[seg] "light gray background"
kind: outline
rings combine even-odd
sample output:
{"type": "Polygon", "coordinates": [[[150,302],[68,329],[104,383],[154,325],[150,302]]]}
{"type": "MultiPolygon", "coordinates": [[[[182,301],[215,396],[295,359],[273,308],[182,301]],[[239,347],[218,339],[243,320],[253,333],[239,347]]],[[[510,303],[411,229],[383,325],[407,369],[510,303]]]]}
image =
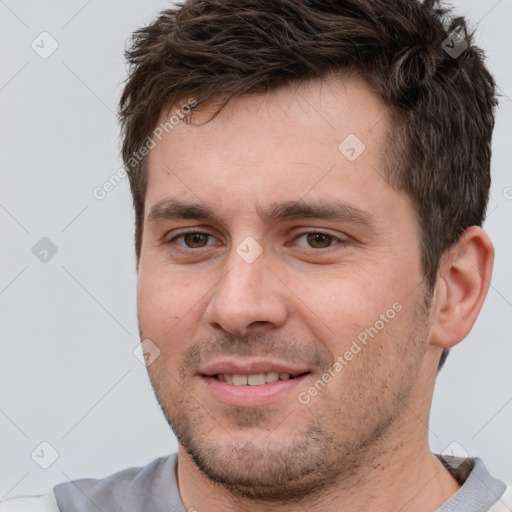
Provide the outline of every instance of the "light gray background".
{"type": "MultiPolygon", "coordinates": [[[[58,482],[83,477],[101,477],[129,466],[141,465],[176,449],[176,441],[156,403],[143,365],[132,354],[139,340],[136,319],[136,280],[133,244],[133,218],[128,184],[125,179],[101,201],[92,196],[94,188],[101,185],[121,167],[116,108],[125,71],[123,49],[130,32],[151,20],[159,10],[170,5],[165,1],[77,0],[69,1],[0,0],[0,216],[1,230],[0,277],[1,352],[0,363],[0,497],[26,493],[42,493],[58,482]],[[42,31],[47,31],[60,45],[53,54],[44,60],[30,46],[42,31]],[[48,469],[42,469],[30,455],[45,440],[60,454],[48,469]],[[59,248],[57,254],[44,264],[31,251],[40,238],[47,237],[59,248]]],[[[497,254],[491,289],[477,324],[466,340],[453,350],[438,380],[431,418],[431,449],[440,452],[456,440],[455,452],[463,450],[483,458],[493,473],[512,484],[512,279],[511,260],[512,180],[510,152],[512,127],[512,73],[510,53],[512,46],[512,0],[491,1],[472,0],[453,2],[459,13],[466,14],[477,29],[477,43],[487,52],[488,64],[502,92],[494,138],[493,187],[486,228],[494,242],[497,254]]],[[[33,457],[39,462],[48,461],[52,451],[42,446],[33,457]]]]}

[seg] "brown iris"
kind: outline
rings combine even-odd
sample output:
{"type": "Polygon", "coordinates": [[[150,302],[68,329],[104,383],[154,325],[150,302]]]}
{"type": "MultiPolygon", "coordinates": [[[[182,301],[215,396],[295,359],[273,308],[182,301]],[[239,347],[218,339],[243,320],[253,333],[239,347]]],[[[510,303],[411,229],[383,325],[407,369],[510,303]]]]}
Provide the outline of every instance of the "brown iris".
{"type": "Polygon", "coordinates": [[[331,242],[333,237],[329,235],[320,233],[310,233],[308,234],[307,235],[307,239],[309,244],[312,244],[313,247],[318,248],[324,248],[329,246],[331,242]],[[320,245],[315,246],[314,243],[318,243],[320,245]]]}

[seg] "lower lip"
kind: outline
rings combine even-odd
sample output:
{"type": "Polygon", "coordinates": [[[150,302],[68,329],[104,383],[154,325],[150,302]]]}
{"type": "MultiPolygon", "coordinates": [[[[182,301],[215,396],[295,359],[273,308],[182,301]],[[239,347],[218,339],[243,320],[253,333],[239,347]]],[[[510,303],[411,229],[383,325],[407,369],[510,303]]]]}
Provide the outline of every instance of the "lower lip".
{"type": "Polygon", "coordinates": [[[307,374],[287,380],[278,380],[276,382],[253,386],[248,385],[238,386],[232,385],[209,376],[203,376],[202,378],[212,395],[219,401],[226,405],[234,407],[258,407],[270,404],[295,389],[302,384],[307,376],[307,374]]]}

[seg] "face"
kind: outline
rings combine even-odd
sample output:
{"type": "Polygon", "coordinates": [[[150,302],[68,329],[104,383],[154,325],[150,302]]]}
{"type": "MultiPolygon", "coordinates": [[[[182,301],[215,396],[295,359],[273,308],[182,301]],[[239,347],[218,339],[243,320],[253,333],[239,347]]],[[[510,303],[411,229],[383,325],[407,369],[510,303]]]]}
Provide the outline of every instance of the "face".
{"type": "Polygon", "coordinates": [[[362,79],[334,79],[232,100],[211,122],[204,123],[211,113],[206,109],[195,113],[191,124],[179,123],[151,151],[138,285],[138,311],[141,336],[160,355],[147,367],[157,398],[181,445],[205,475],[240,495],[261,499],[298,497],[325,486],[373,456],[383,438],[389,434],[413,396],[428,342],[429,325],[421,270],[419,229],[411,201],[388,185],[382,163],[387,150],[388,121],[385,104],[362,79]]]}

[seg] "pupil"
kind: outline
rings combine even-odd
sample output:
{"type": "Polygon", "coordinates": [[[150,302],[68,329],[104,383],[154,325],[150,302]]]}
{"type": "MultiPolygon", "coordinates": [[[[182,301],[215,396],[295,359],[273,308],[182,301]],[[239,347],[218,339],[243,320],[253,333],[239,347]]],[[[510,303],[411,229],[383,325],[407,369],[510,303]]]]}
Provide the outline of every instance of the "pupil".
{"type": "Polygon", "coordinates": [[[315,234],[309,234],[308,237],[308,242],[314,244],[318,243],[321,247],[325,247],[329,246],[329,242],[331,237],[328,235],[327,235],[319,233],[315,234]]]}
{"type": "Polygon", "coordinates": [[[203,234],[197,233],[186,234],[186,239],[187,245],[194,247],[200,246],[200,247],[204,246],[204,243],[201,243],[201,241],[205,242],[204,241],[206,237],[203,234]]]}

